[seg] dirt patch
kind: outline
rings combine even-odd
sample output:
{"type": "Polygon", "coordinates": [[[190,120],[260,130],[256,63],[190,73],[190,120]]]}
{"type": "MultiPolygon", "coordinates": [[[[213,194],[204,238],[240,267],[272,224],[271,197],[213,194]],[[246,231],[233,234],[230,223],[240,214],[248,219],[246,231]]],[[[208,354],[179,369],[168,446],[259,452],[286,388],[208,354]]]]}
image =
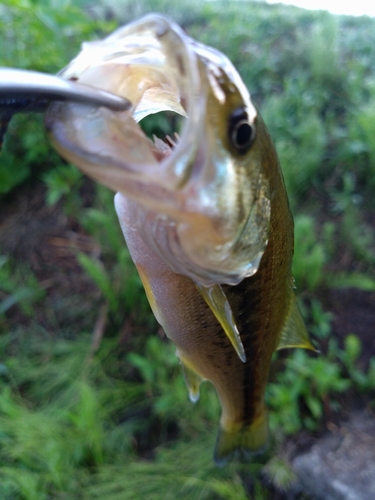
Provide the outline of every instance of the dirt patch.
{"type": "MultiPolygon", "coordinates": [[[[31,269],[46,292],[46,297],[37,307],[35,312],[38,321],[46,328],[67,327],[72,319],[73,327],[78,333],[82,327],[88,327],[92,317],[88,321],[87,314],[100,299],[100,293],[78,263],[77,258],[78,252],[100,255],[100,246],[84,232],[75,220],[66,216],[63,211],[62,204],[58,204],[53,207],[48,207],[45,202],[45,189],[43,185],[37,184],[31,187],[25,187],[17,191],[17,195],[3,199],[0,208],[0,248],[2,253],[12,256],[18,262],[26,263],[31,269]]],[[[9,318],[15,322],[21,319],[17,310],[11,310],[9,318]]],[[[89,180],[84,190],[90,192],[91,188],[89,180]]]]}
{"type": "Polygon", "coordinates": [[[342,340],[349,334],[355,334],[361,339],[363,348],[361,357],[359,361],[359,368],[366,369],[370,358],[375,355],[375,292],[371,293],[351,288],[348,289],[330,290],[328,298],[327,307],[334,315],[332,325],[333,334],[338,338],[342,340]]]}

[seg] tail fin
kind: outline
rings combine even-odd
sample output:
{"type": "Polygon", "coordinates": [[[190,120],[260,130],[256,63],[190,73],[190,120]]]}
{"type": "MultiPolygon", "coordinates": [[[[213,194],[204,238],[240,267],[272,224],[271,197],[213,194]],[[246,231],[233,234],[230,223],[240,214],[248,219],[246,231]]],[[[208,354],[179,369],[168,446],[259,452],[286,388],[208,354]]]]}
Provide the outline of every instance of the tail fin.
{"type": "Polygon", "coordinates": [[[214,458],[216,465],[221,466],[225,465],[229,458],[236,454],[243,458],[251,455],[260,453],[264,451],[267,445],[268,439],[268,420],[266,411],[264,411],[251,425],[241,427],[234,431],[230,431],[220,428],[216,444],[214,458]]]}

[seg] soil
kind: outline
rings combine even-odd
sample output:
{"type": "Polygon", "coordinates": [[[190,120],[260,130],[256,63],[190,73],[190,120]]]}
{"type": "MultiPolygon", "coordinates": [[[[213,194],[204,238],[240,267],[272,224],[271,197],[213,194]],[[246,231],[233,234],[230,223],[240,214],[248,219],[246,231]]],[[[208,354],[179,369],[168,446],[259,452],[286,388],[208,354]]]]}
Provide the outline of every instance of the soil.
{"type": "MultiPolygon", "coordinates": [[[[47,330],[72,326],[76,332],[92,325],[92,318],[86,314],[88,310],[98,310],[95,306],[100,299],[100,293],[78,263],[77,252],[83,252],[100,256],[101,249],[97,242],[88,236],[75,220],[64,215],[62,203],[49,208],[45,202],[45,187],[38,183],[32,186],[26,186],[1,201],[0,206],[0,253],[13,257],[16,262],[25,264],[32,270],[45,292],[45,297],[35,308],[36,320],[47,330]],[[74,319],[74,326],[69,324],[70,318],[74,319]],[[77,308],[81,310],[77,316],[77,308]]],[[[9,327],[27,323],[28,319],[14,306],[7,314],[9,321],[9,327]]],[[[87,181],[83,189],[83,196],[89,204],[93,191],[91,182],[87,181]]]]}
{"type": "Polygon", "coordinates": [[[358,367],[362,369],[366,369],[370,358],[375,355],[375,292],[366,292],[351,288],[345,289],[331,290],[328,297],[326,304],[327,309],[333,312],[334,316],[332,325],[333,329],[333,334],[338,338],[342,340],[348,335],[353,333],[361,339],[362,345],[362,353],[358,367]]]}

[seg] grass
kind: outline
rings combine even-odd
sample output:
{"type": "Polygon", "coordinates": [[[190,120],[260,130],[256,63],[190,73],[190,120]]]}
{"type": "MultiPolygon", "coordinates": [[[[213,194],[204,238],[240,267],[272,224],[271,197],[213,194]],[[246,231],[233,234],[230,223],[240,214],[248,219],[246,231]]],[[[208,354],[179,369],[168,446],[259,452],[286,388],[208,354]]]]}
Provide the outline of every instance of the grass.
{"type": "Polygon", "coordinates": [[[204,383],[198,404],[190,404],[174,349],[158,331],[123,239],[113,207],[113,195],[103,187],[89,185],[73,167],[63,164],[42,135],[41,119],[21,116],[12,122],[0,160],[0,189],[5,207],[21,183],[45,182],[47,206],[59,203],[74,231],[84,234],[93,243],[74,252],[76,279],[89,284],[67,295],[50,288],[40,269],[29,260],[21,262],[3,252],[0,261],[0,498],[11,500],[161,498],[263,500],[274,497],[268,486],[286,490],[294,477],[281,448],[285,438],[302,430],[319,433],[333,415],[339,416],[344,396],[355,391],[372,408],[375,391],[375,358],[364,364],[361,324],[342,339],[334,338],[334,318],[326,298],[337,288],[370,295],[375,289],[375,244],[373,236],[375,153],[373,143],[375,20],[344,17],[286,7],[244,2],[174,2],[159,0],[150,4],[149,0],[99,3],[13,0],[2,6],[0,64],[56,72],[74,56],[83,40],[96,38],[151,10],[168,13],[194,37],[225,52],[239,70],[265,120],[277,146],[295,218],[295,256],[293,268],[301,304],[309,331],[322,352],[315,356],[299,350],[274,360],[279,373],[271,378],[267,394],[273,440],[270,453],[250,465],[231,464],[221,470],[214,467],[212,457],[220,410],[213,388],[204,383]]]}

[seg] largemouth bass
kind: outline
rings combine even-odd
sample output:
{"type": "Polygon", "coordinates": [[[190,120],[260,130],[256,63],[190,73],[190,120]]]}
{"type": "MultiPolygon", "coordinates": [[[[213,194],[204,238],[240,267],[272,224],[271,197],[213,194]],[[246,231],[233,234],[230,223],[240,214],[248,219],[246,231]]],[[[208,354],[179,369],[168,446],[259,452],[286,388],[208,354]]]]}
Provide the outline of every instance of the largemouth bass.
{"type": "Polygon", "coordinates": [[[54,146],[65,157],[93,178],[116,191],[115,205],[129,250],[140,275],[155,317],[176,346],[191,400],[198,400],[201,380],[212,381],[223,408],[214,459],[220,464],[234,453],[258,452],[265,447],[269,435],[264,397],[272,354],[277,349],[284,347],[311,347],[294,295],[291,268],[293,249],[293,221],[277,156],[269,134],[238,73],[225,55],[190,38],[173,21],[158,15],[150,15],[117,31],[102,41],[85,43],[80,53],[60,75],[65,78],[98,87],[126,98],[133,102],[130,110],[122,112],[73,103],[53,103],[46,117],[46,126],[54,146]],[[144,116],[161,111],[173,112],[186,119],[179,138],[153,141],[146,137],[138,123],[144,116]]]}

